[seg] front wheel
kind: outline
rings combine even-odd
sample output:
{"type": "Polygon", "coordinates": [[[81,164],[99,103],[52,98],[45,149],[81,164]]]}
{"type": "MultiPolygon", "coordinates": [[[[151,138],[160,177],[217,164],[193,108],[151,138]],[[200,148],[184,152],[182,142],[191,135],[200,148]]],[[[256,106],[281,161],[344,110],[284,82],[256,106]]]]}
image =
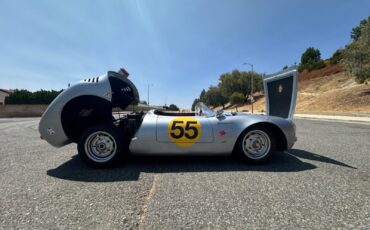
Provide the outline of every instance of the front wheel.
{"type": "Polygon", "coordinates": [[[255,164],[259,164],[264,163],[269,160],[276,149],[276,141],[274,136],[270,129],[266,127],[261,126],[257,126],[246,130],[241,134],[237,142],[236,152],[239,156],[243,160],[247,163],[255,164]]]}
{"type": "Polygon", "coordinates": [[[124,149],[123,142],[123,135],[117,127],[112,124],[100,124],[91,127],[85,130],[81,136],[78,145],[78,151],[79,155],[84,162],[91,167],[98,168],[106,168],[112,165],[118,161],[122,154],[124,149]]]}

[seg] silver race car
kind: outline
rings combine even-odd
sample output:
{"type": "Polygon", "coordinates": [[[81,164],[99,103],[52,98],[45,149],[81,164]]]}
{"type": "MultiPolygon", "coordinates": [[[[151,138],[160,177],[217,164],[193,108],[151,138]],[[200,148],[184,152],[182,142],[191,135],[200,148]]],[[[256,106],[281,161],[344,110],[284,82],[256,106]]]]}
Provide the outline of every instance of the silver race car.
{"type": "Polygon", "coordinates": [[[42,116],[39,126],[39,131],[42,138],[55,147],[60,147],[73,142],[78,144],[79,157],[91,167],[108,167],[115,163],[125,154],[181,154],[186,155],[205,154],[210,155],[235,153],[248,163],[262,163],[270,159],[274,151],[281,151],[291,148],[296,141],[295,126],[292,120],[295,107],[297,88],[297,70],[290,69],[263,78],[266,100],[266,115],[259,115],[231,112],[213,111],[201,103],[196,106],[195,112],[168,112],[160,110],[151,110],[146,113],[140,112],[133,112],[116,119],[112,114],[112,108],[118,107],[125,111],[131,105],[139,103],[139,95],[135,86],[128,78],[127,70],[122,69],[117,72],[110,71],[103,75],[83,80],[63,91],[49,106],[42,116]]]}

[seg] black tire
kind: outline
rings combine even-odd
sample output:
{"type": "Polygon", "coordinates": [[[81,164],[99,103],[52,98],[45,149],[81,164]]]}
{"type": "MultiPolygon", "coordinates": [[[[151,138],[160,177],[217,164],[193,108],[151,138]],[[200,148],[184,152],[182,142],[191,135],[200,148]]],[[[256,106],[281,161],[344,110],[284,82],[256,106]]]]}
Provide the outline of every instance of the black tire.
{"type": "Polygon", "coordinates": [[[260,126],[254,126],[256,127],[249,128],[242,132],[242,133],[239,137],[235,147],[235,152],[238,157],[242,159],[245,163],[252,164],[261,164],[265,163],[270,160],[273,154],[276,150],[276,139],[272,131],[268,127],[260,126]],[[253,139],[254,141],[256,137],[258,139],[256,144],[253,144],[253,139]],[[266,149],[260,145],[265,146],[270,145],[266,149]],[[257,150],[260,149],[261,153],[257,150]],[[264,142],[264,137],[266,139],[264,142]]]}
{"type": "Polygon", "coordinates": [[[112,166],[119,161],[123,154],[124,150],[124,137],[119,128],[112,124],[108,123],[101,124],[95,125],[85,130],[80,137],[77,148],[78,148],[78,153],[81,159],[89,166],[95,168],[107,168],[112,166]]]}

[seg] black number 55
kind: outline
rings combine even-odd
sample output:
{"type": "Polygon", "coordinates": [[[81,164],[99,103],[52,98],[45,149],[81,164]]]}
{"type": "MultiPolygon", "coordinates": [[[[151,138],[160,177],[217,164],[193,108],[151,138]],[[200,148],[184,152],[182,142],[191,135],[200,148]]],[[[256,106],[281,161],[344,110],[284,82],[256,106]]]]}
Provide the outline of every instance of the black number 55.
{"type": "Polygon", "coordinates": [[[189,139],[194,139],[198,136],[199,132],[196,126],[197,122],[195,121],[187,121],[184,129],[184,126],[183,128],[184,121],[174,121],[171,127],[171,131],[170,134],[172,138],[179,139],[183,137],[185,135],[186,138],[189,139]],[[176,134],[176,130],[178,130],[178,134],[176,134]]]}

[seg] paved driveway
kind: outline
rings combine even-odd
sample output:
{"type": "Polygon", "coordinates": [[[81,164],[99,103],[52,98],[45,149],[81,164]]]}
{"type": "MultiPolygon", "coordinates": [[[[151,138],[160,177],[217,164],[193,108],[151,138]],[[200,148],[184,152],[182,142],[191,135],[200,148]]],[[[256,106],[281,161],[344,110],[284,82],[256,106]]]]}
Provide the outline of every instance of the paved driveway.
{"type": "Polygon", "coordinates": [[[370,229],[370,125],[321,121],[297,120],[298,141],[293,150],[276,154],[269,165],[255,166],[245,165],[230,157],[130,157],[126,163],[116,168],[107,170],[95,170],[85,167],[76,154],[76,145],[71,145],[57,150],[40,140],[37,130],[38,119],[0,119],[0,228],[47,229],[57,228],[110,229],[118,228],[149,229],[176,229],[180,228],[197,229],[295,229],[299,228],[314,229],[342,228],[347,229],[370,229]]]}

